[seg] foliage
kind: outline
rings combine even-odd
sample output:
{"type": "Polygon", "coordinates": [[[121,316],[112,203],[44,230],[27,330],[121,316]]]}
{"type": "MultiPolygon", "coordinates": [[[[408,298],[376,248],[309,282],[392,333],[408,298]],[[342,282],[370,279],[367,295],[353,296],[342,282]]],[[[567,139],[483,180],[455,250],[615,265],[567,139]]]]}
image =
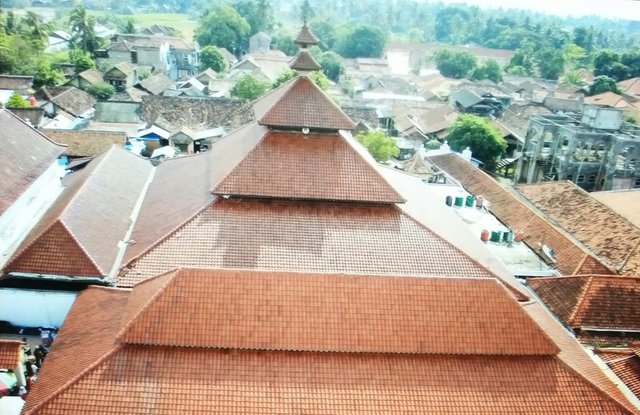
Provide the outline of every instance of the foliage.
{"type": "Polygon", "coordinates": [[[483,80],[487,79],[492,81],[498,83],[502,81],[502,71],[498,62],[493,59],[487,59],[472,73],[471,78],[473,80],[483,80]]]}
{"type": "Polygon", "coordinates": [[[270,4],[267,0],[239,0],[232,4],[232,6],[237,12],[241,16],[245,18],[250,27],[249,36],[262,31],[267,32],[272,31],[274,18],[273,14],[273,10],[270,4]]]}
{"type": "Polygon", "coordinates": [[[151,71],[149,68],[143,67],[138,69],[138,80],[141,81],[146,79],[150,77],[151,75],[151,71]]]}
{"type": "Polygon", "coordinates": [[[136,33],[135,20],[131,17],[130,17],[126,19],[124,23],[120,28],[122,33],[128,34],[132,34],[136,33]]]}
{"type": "Polygon", "coordinates": [[[560,80],[560,85],[569,85],[581,87],[586,86],[584,81],[578,72],[574,70],[571,70],[564,73],[560,80]]]}
{"type": "Polygon", "coordinates": [[[355,138],[366,148],[376,161],[381,162],[387,161],[390,157],[395,157],[399,154],[399,150],[392,138],[387,136],[383,131],[371,131],[367,133],[359,133],[355,138]]]}
{"type": "Polygon", "coordinates": [[[105,82],[100,82],[95,84],[88,87],[86,91],[95,97],[100,100],[107,100],[112,97],[115,93],[115,88],[111,85],[105,82]]]}
{"type": "Polygon", "coordinates": [[[445,7],[438,12],[436,16],[435,29],[435,36],[438,41],[447,43],[458,44],[465,43],[468,39],[468,35],[470,19],[470,14],[466,9],[459,7],[445,7]]]}
{"type": "Polygon", "coordinates": [[[297,54],[298,50],[298,46],[294,43],[293,39],[294,35],[286,30],[281,30],[272,37],[272,47],[280,50],[289,56],[293,56],[297,54]]]}
{"type": "Polygon", "coordinates": [[[20,20],[19,25],[19,31],[31,44],[33,49],[37,52],[42,52],[46,47],[48,39],[48,34],[52,29],[52,24],[44,23],[39,15],[32,11],[28,11],[20,20]]]}
{"type": "Polygon", "coordinates": [[[313,8],[311,6],[309,2],[309,0],[303,0],[303,1],[300,7],[301,18],[305,23],[315,16],[315,12],[313,8]]]}
{"type": "Polygon", "coordinates": [[[76,73],[79,73],[88,69],[95,68],[96,66],[95,61],[91,58],[90,54],[82,50],[78,49],[69,49],[69,58],[71,62],[74,65],[76,73]]]}
{"type": "Polygon", "coordinates": [[[230,95],[237,98],[249,100],[253,100],[265,94],[269,90],[270,86],[269,82],[262,81],[249,74],[239,79],[230,91],[230,95]]]}
{"type": "Polygon", "coordinates": [[[30,105],[28,101],[24,99],[21,95],[16,92],[13,92],[9,99],[6,103],[6,107],[9,108],[26,108],[30,107],[30,105]]]}
{"type": "Polygon", "coordinates": [[[333,24],[323,19],[321,20],[317,19],[310,22],[309,27],[318,39],[320,42],[321,47],[325,50],[333,49],[336,43],[337,39],[337,34],[336,29],[333,24]]]}
{"type": "Polygon", "coordinates": [[[618,87],[615,79],[611,78],[607,76],[601,75],[602,76],[597,76],[589,87],[589,95],[595,95],[606,92],[613,92],[619,94],[621,92],[618,87]]]}
{"type": "Polygon", "coordinates": [[[337,48],[339,53],[347,58],[368,57],[380,57],[384,49],[386,42],[386,35],[378,28],[366,25],[360,25],[346,32],[338,41],[337,48]]]}
{"type": "Polygon", "coordinates": [[[213,10],[207,12],[200,21],[200,25],[196,28],[194,36],[201,46],[213,45],[225,48],[233,53],[237,53],[247,45],[248,37],[251,27],[245,18],[239,15],[235,9],[227,5],[220,5],[213,10]]]}
{"type": "Polygon", "coordinates": [[[443,76],[459,79],[469,76],[477,68],[476,58],[471,53],[464,51],[458,51],[446,49],[439,49],[434,54],[434,58],[438,69],[443,76]]]}
{"type": "Polygon", "coordinates": [[[486,119],[470,114],[464,114],[459,116],[449,129],[446,139],[453,150],[461,151],[468,147],[470,148],[476,158],[482,161],[488,169],[493,170],[498,159],[506,150],[507,144],[495,127],[492,126],[486,119]]]}
{"type": "Polygon", "coordinates": [[[97,36],[95,30],[96,21],[95,17],[87,13],[87,11],[83,5],[78,5],[71,10],[69,17],[70,34],[71,33],[73,37],[73,44],[79,48],[93,55],[100,46],[100,40],[97,36]]]}
{"type": "Polygon", "coordinates": [[[297,76],[297,72],[294,70],[290,69],[282,72],[278,77],[273,83],[271,86],[272,90],[276,88],[297,76]]]}
{"type": "Polygon", "coordinates": [[[541,51],[536,54],[538,70],[540,77],[545,78],[543,79],[557,80],[560,75],[564,72],[565,58],[562,52],[558,50],[549,48],[541,51]]]}
{"type": "Polygon", "coordinates": [[[329,84],[329,80],[322,71],[314,71],[309,73],[309,78],[322,90],[326,92],[328,90],[329,84]]]}
{"type": "Polygon", "coordinates": [[[200,55],[200,59],[201,63],[204,68],[210,68],[218,73],[222,73],[226,72],[227,68],[227,63],[224,57],[216,47],[211,45],[207,45],[201,49],[200,55]]]}
{"type": "Polygon", "coordinates": [[[322,71],[327,77],[335,82],[337,82],[340,76],[344,71],[344,67],[342,63],[342,58],[337,54],[333,52],[323,52],[318,61],[318,62],[322,68],[322,71]]]}
{"type": "Polygon", "coordinates": [[[427,150],[435,150],[439,149],[442,145],[442,143],[436,139],[431,139],[427,141],[426,141],[424,145],[427,150]]]}
{"type": "Polygon", "coordinates": [[[34,67],[31,71],[34,77],[33,84],[34,88],[39,88],[45,85],[49,85],[53,86],[61,84],[65,81],[65,77],[62,71],[59,70],[52,67],[50,57],[42,56],[37,59],[34,67]]]}

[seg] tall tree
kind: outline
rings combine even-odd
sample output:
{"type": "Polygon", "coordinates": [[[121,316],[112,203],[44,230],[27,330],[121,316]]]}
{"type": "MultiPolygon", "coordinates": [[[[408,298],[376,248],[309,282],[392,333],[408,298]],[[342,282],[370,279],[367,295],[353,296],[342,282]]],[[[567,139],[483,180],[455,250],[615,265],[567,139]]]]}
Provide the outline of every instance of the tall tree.
{"type": "Polygon", "coordinates": [[[471,75],[476,70],[477,66],[476,58],[471,53],[464,51],[460,51],[445,49],[440,49],[435,52],[433,56],[435,60],[437,68],[443,76],[459,79],[467,77],[471,75]]]}
{"type": "Polygon", "coordinates": [[[487,59],[472,73],[471,78],[474,80],[482,80],[487,79],[497,83],[502,81],[502,71],[498,62],[493,59],[487,59]]]}
{"type": "Polygon", "coordinates": [[[28,11],[24,17],[20,21],[20,30],[29,40],[37,51],[43,51],[47,45],[48,35],[52,28],[51,24],[44,23],[41,17],[33,11],[28,11]]]}
{"type": "Polygon", "coordinates": [[[251,27],[245,18],[239,15],[235,9],[227,5],[220,5],[213,10],[208,12],[201,20],[193,35],[201,46],[212,45],[225,48],[238,56],[244,47],[246,47],[248,41],[248,37],[251,27]]]}
{"type": "Polygon", "coordinates": [[[496,163],[501,155],[506,151],[507,146],[506,142],[496,128],[491,125],[487,120],[477,116],[469,114],[464,114],[459,116],[449,129],[446,138],[451,148],[457,151],[462,151],[468,146],[475,157],[482,161],[489,170],[495,168],[496,163]]]}
{"type": "Polygon", "coordinates": [[[230,91],[230,95],[233,97],[249,100],[253,100],[265,94],[269,90],[271,85],[267,82],[262,81],[249,74],[239,79],[230,91]]]}
{"type": "Polygon", "coordinates": [[[207,45],[201,49],[200,56],[200,60],[204,68],[210,68],[219,73],[224,73],[227,69],[227,63],[225,58],[219,51],[217,47],[211,45],[207,45]]]}
{"type": "Polygon", "coordinates": [[[239,15],[246,19],[250,26],[249,36],[261,31],[270,32],[273,27],[273,9],[267,0],[239,0],[232,5],[239,15]]]}
{"type": "Polygon", "coordinates": [[[339,40],[339,52],[344,56],[348,58],[365,57],[380,57],[384,49],[386,42],[386,36],[380,29],[367,25],[360,25],[345,33],[343,38],[339,40]]]}
{"type": "Polygon", "coordinates": [[[564,72],[565,60],[564,54],[560,50],[548,48],[541,51],[536,54],[538,68],[540,76],[545,79],[556,80],[564,72]]]}
{"type": "Polygon", "coordinates": [[[344,69],[342,62],[342,58],[334,52],[324,52],[321,56],[318,63],[322,66],[322,71],[327,77],[335,82],[339,80],[340,75],[343,73],[344,69]]]}
{"type": "Polygon", "coordinates": [[[71,11],[69,18],[70,31],[73,37],[73,41],[76,46],[93,55],[100,45],[100,41],[96,34],[95,29],[96,22],[95,17],[89,14],[83,5],[76,5],[71,11]]]}

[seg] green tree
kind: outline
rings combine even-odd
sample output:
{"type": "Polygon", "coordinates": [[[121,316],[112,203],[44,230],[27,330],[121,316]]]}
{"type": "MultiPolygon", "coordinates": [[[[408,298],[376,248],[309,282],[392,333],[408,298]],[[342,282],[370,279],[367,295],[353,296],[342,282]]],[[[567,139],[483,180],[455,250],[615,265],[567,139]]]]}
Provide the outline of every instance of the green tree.
{"type": "Polygon", "coordinates": [[[502,81],[502,71],[498,62],[493,59],[486,59],[472,74],[470,79],[477,80],[482,80],[487,79],[492,81],[498,83],[502,81]]]}
{"type": "Polygon", "coordinates": [[[534,75],[534,66],[535,62],[534,57],[534,45],[530,42],[524,42],[522,46],[516,50],[510,61],[506,67],[506,71],[511,74],[518,75],[523,75],[530,76],[534,75]]]}
{"type": "Polygon", "coordinates": [[[278,77],[273,83],[271,86],[272,89],[274,89],[294,78],[298,75],[296,71],[291,69],[282,72],[278,77]]]}
{"type": "Polygon", "coordinates": [[[615,51],[608,49],[598,50],[594,56],[593,62],[594,70],[594,75],[598,76],[603,75],[610,76],[612,66],[616,63],[620,63],[620,54],[615,51]]]}
{"type": "Polygon", "coordinates": [[[464,114],[459,116],[449,129],[446,139],[453,150],[461,151],[468,147],[470,148],[476,158],[482,161],[489,170],[495,168],[496,163],[501,155],[505,153],[507,147],[507,143],[502,137],[497,129],[490,124],[486,119],[470,114],[464,114]]]}
{"type": "Polygon", "coordinates": [[[95,97],[100,100],[107,100],[112,97],[115,93],[115,88],[111,85],[105,82],[101,82],[94,84],[87,88],[87,92],[95,97]]]}
{"type": "Polygon", "coordinates": [[[315,16],[315,12],[313,8],[311,6],[309,2],[309,0],[303,0],[303,1],[300,7],[301,17],[303,21],[305,23],[315,16]]]}
{"type": "Polygon", "coordinates": [[[132,34],[136,33],[135,21],[132,17],[128,17],[130,18],[127,18],[123,25],[122,29],[122,33],[128,34],[132,34]]]}
{"type": "Polygon", "coordinates": [[[308,74],[309,78],[321,89],[326,92],[328,89],[330,83],[329,80],[323,72],[319,71],[313,71],[308,74]]]}
{"type": "Polygon", "coordinates": [[[620,95],[620,91],[617,85],[616,80],[607,76],[601,75],[602,76],[597,76],[589,87],[589,95],[595,95],[606,92],[613,92],[620,95]]]}
{"type": "Polygon", "coordinates": [[[460,44],[467,42],[469,31],[470,13],[465,9],[461,7],[445,7],[438,12],[435,19],[435,34],[436,40],[447,43],[460,44]]]}
{"type": "Polygon", "coordinates": [[[69,57],[75,68],[76,73],[79,73],[88,69],[95,68],[96,66],[95,61],[91,57],[89,53],[79,49],[69,49],[69,57]]]}
{"type": "Polygon", "coordinates": [[[33,11],[28,11],[24,17],[20,21],[20,32],[26,36],[32,44],[36,52],[40,52],[44,50],[47,44],[49,32],[53,29],[51,25],[43,22],[41,17],[33,11]]]}
{"type": "Polygon", "coordinates": [[[236,54],[247,45],[248,37],[251,27],[245,18],[239,15],[235,9],[227,5],[220,5],[213,10],[208,12],[201,20],[195,31],[194,36],[201,46],[212,45],[225,48],[230,51],[236,54]]]}
{"type": "Polygon", "coordinates": [[[34,68],[30,72],[34,75],[33,86],[36,88],[40,88],[41,86],[48,85],[54,86],[63,83],[65,79],[64,73],[58,69],[52,67],[50,58],[46,56],[42,56],[37,59],[34,68]]]}
{"type": "Polygon", "coordinates": [[[384,49],[386,42],[386,35],[378,28],[366,25],[360,25],[351,30],[347,31],[338,43],[338,50],[340,54],[348,58],[367,57],[380,57],[384,49]]]}
{"type": "Polygon", "coordinates": [[[238,14],[246,19],[250,27],[249,35],[252,35],[261,31],[267,32],[271,31],[273,24],[273,10],[269,2],[265,0],[240,0],[232,4],[232,6],[238,13],[238,14]]]}
{"type": "Polygon", "coordinates": [[[335,82],[337,82],[340,76],[344,71],[344,67],[342,63],[342,58],[337,54],[333,52],[323,52],[318,62],[322,68],[322,71],[327,77],[335,82]]]}
{"type": "Polygon", "coordinates": [[[390,157],[395,157],[399,154],[399,150],[392,138],[387,136],[383,131],[372,131],[365,133],[359,133],[355,138],[366,148],[376,161],[381,162],[387,161],[390,157]]]}
{"type": "Polygon", "coordinates": [[[29,102],[24,99],[21,95],[16,92],[13,92],[6,104],[7,109],[8,108],[25,108],[30,107],[30,106],[29,102]]]}
{"type": "Polygon", "coordinates": [[[477,67],[476,58],[471,53],[464,51],[458,51],[446,49],[441,49],[433,53],[437,68],[443,76],[459,79],[467,77],[475,71],[477,67]]]}
{"type": "Polygon", "coordinates": [[[272,38],[272,44],[274,48],[280,50],[288,56],[293,56],[297,54],[298,50],[298,46],[293,42],[294,35],[286,30],[280,29],[272,38]]]}
{"type": "Polygon", "coordinates": [[[317,19],[310,22],[309,26],[311,30],[316,36],[320,42],[320,44],[324,50],[329,50],[334,48],[337,38],[336,29],[333,24],[323,19],[317,19]]]}
{"type": "Polygon", "coordinates": [[[89,14],[83,5],[76,5],[71,11],[69,18],[70,31],[73,37],[73,44],[92,55],[93,55],[100,46],[100,40],[97,36],[95,30],[96,21],[95,17],[89,14]]]}
{"type": "Polygon", "coordinates": [[[268,82],[262,81],[249,74],[239,79],[230,91],[230,95],[237,98],[249,100],[253,100],[265,94],[270,89],[270,85],[268,82]]]}
{"type": "Polygon", "coordinates": [[[211,45],[207,45],[201,49],[200,56],[200,60],[204,68],[210,68],[219,73],[224,73],[227,69],[227,63],[225,58],[220,52],[217,47],[211,45]]]}
{"type": "Polygon", "coordinates": [[[568,85],[581,87],[585,86],[585,82],[580,75],[576,70],[571,70],[564,73],[560,80],[560,85],[568,85]]]}
{"type": "Polygon", "coordinates": [[[564,72],[565,58],[562,52],[556,49],[549,49],[551,48],[540,51],[536,56],[538,69],[540,76],[545,79],[556,80],[564,72]]]}

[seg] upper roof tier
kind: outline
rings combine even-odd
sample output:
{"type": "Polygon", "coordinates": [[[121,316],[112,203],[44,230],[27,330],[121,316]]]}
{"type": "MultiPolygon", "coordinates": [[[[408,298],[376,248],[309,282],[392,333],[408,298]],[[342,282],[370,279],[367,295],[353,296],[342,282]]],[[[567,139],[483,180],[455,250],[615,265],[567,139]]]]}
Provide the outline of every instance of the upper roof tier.
{"type": "Polygon", "coordinates": [[[315,35],[313,34],[305,23],[299,32],[293,42],[302,47],[305,47],[309,45],[315,45],[319,43],[319,41],[315,35]]]}

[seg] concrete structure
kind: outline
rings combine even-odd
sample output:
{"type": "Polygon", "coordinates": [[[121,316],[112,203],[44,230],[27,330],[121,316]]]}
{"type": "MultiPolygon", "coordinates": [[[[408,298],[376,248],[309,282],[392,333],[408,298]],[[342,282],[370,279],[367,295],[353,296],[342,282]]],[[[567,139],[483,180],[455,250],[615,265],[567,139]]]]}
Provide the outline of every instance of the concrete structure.
{"type": "Polygon", "coordinates": [[[516,173],[517,182],[534,183],[553,180],[570,180],[587,191],[602,190],[628,189],[640,187],[640,171],[636,170],[637,161],[640,156],[640,128],[623,121],[623,112],[618,108],[584,105],[581,116],[574,114],[533,116],[530,121],[528,131],[525,139],[523,155],[516,173]]]}

